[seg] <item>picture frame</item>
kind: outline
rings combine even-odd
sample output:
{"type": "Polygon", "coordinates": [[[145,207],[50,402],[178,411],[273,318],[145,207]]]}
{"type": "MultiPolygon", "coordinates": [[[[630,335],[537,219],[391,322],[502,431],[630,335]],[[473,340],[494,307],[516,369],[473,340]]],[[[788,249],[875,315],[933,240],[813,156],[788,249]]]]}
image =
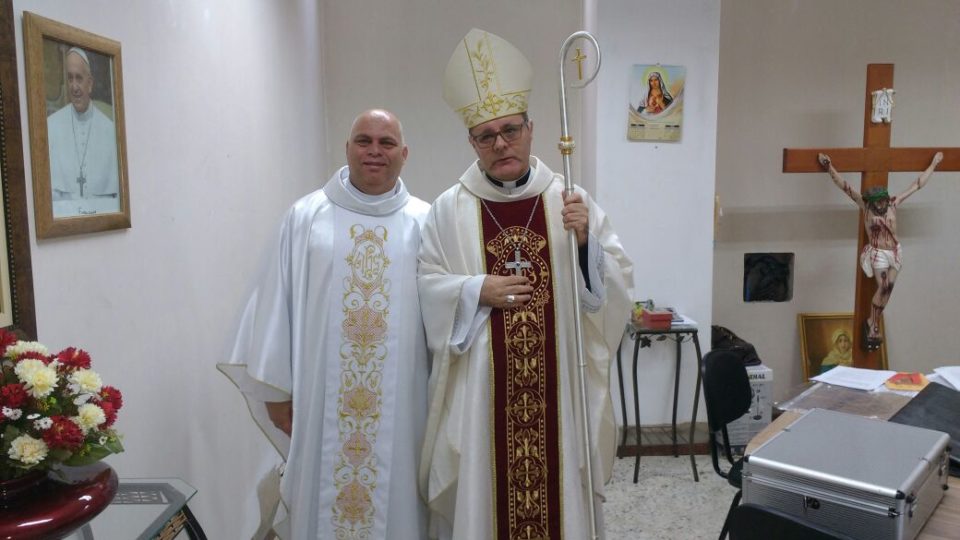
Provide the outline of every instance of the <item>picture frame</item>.
{"type": "MultiPolygon", "coordinates": [[[[803,376],[805,380],[822,373],[824,361],[828,359],[828,364],[844,364],[838,359],[847,358],[847,352],[851,357],[856,345],[853,341],[853,313],[847,312],[839,313],[799,313],[798,318],[803,376]],[[845,332],[849,342],[849,348],[845,350],[840,335],[835,338],[841,343],[834,343],[834,336],[839,332],[845,332]]],[[[880,352],[881,369],[888,369],[885,342],[881,345],[880,352]]],[[[885,335],[882,317],[880,323],[881,333],[885,335]]]]}
{"type": "Polygon", "coordinates": [[[26,196],[26,186],[22,142],[14,19],[12,2],[2,2],[0,9],[0,86],[0,189],[2,200],[0,207],[0,294],[0,327],[15,332],[21,339],[36,340],[37,336],[26,196]]]}
{"type": "Polygon", "coordinates": [[[43,239],[126,228],[131,227],[122,81],[121,47],[119,42],[25,11],[23,16],[28,110],[36,231],[37,239],[43,239]]]}

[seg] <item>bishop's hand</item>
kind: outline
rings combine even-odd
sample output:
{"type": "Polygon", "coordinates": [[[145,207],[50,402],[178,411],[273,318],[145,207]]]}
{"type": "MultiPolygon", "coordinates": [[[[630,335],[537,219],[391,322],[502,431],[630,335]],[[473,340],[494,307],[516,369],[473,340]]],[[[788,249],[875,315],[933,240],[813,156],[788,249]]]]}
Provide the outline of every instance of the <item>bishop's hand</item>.
{"type": "Polygon", "coordinates": [[[515,308],[530,301],[534,289],[527,277],[512,275],[506,276],[486,275],[480,290],[480,305],[503,309],[515,308]]]}
{"type": "Polygon", "coordinates": [[[582,246],[587,243],[588,235],[589,209],[578,192],[567,194],[564,195],[564,206],[561,212],[563,219],[563,225],[566,230],[573,230],[576,232],[578,245],[582,246]]]}

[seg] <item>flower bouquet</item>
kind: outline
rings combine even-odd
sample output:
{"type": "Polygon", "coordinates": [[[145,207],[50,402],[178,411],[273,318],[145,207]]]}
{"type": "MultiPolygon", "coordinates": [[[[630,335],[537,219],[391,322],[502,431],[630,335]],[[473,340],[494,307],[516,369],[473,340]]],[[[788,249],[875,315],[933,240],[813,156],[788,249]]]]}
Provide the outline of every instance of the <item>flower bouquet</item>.
{"type": "Polygon", "coordinates": [[[90,356],[85,351],[70,347],[52,356],[41,343],[18,340],[15,334],[0,329],[0,481],[21,477],[33,471],[57,470],[61,465],[78,466],[94,463],[111,454],[123,451],[119,435],[112,427],[123,402],[120,390],[103,384],[100,376],[92,370],[90,356]]]}

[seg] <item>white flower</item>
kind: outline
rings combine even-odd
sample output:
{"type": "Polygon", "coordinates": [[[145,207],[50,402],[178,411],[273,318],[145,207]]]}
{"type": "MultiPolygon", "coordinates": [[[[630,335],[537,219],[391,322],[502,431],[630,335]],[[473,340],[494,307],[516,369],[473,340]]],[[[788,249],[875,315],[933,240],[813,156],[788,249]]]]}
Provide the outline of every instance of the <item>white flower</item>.
{"type": "Polygon", "coordinates": [[[25,389],[33,398],[43,398],[50,394],[54,389],[58,381],[57,373],[55,368],[44,364],[42,361],[34,359],[28,359],[18,362],[14,371],[18,377],[24,384],[25,389]]]}
{"type": "Polygon", "coordinates": [[[78,416],[70,418],[82,429],[84,435],[106,421],[106,417],[101,407],[90,403],[79,406],[78,411],[78,416]]]}
{"type": "Polygon", "coordinates": [[[29,420],[34,420],[38,418],[40,418],[41,415],[38,413],[31,413],[33,414],[29,414],[26,418],[29,420]]]}
{"type": "Polygon", "coordinates": [[[108,437],[104,435],[99,438],[99,444],[102,445],[106,444],[107,440],[108,442],[108,437]]]}
{"type": "Polygon", "coordinates": [[[17,420],[21,417],[22,413],[22,409],[14,409],[4,406],[2,409],[2,415],[12,420],[17,420]]]}
{"type": "Polygon", "coordinates": [[[21,462],[27,465],[33,465],[41,462],[46,458],[48,450],[46,443],[42,440],[33,438],[28,435],[21,435],[12,441],[8,454],[10,458],[21,462]]]}
{"type": "Polygon", "coordinates": [[[48,349],[43,345],[37,342],[25,341],[19,341],[7,348],[6,355],[11,358],[15,358],[26,352],[35,352],[45,356],[49,355],[48,349]]]}
{"type": "Polygon", "coordinates": [[[94,394],[100,392],[102,385],[102,381],[99,375],[94,371],[87,369],[79,369],[70,374],[68,380],[72,388],[76,387],[77,391],[74,393],[89,393],[94,394]]]}
{"type": "Polygon", "coordinates": [[[51,428],[53,423],[51,418],[40,418],[42,419],[35,420],[33,425],[35,429],[41,431],[51,428]]]}

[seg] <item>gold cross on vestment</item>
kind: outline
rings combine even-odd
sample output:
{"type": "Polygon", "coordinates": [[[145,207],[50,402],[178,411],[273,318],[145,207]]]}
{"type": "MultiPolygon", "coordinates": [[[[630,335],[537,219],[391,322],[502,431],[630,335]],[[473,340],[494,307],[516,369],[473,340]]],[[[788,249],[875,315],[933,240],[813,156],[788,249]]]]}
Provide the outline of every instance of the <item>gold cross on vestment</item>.
{"type": "Polygon", "coordinates": [[[583,61],[588,58],[582,52],[581,48],[576,48],[577,53],[575,57],[570,61],[578,63],[578,80],[583,80],[583,76],[582,65],[583,61]]]}

